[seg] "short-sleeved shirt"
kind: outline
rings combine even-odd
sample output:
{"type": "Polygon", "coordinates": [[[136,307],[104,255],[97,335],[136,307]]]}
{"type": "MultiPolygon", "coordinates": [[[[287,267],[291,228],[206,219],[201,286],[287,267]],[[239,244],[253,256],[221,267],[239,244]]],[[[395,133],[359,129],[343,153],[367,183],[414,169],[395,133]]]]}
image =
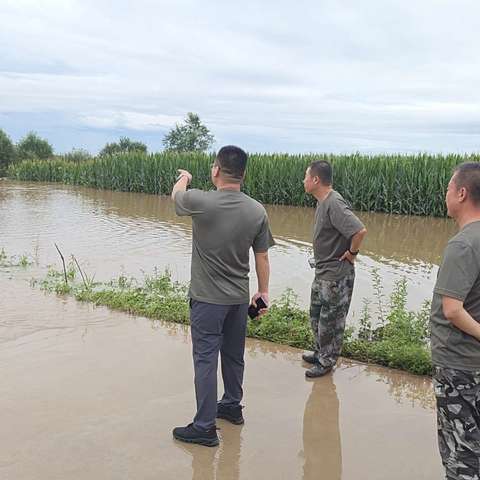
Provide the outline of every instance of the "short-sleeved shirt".
{"type": "Polygon", "coordinates": [[[249,303],[249,251],[251,247],[255,253],[266,252],[274,243],[265,209],[261,204],[240,191],[224,190],[203,191],[194,189],[183,192],[177,192],[174,199],[177,216],[192,216],[192,248],[191,281],[189,295],[194,300],[213,304],[230,305],[249,303]]]}
{"type": "Polygon", "coordinates": [[[333,189],[323,201],[318,201],[316,210],[314,224],[313,245],[316,271],[316,275],[320,275],[326,280],[339,280],[354,270],[354,266],[348,261],[339,261],[342,255],[349,249],[352,236],[363,229],[364,225],[352,211],[349,205],[341,195],[333,189]]]}
{"type": "Polygon", "coordinates": [[[443,312],[442,297],[446,296],[462,301],[465,309],[476,321],[480,323],[480,221],[469,223],[448,242],[438,274],[433,296],[431,312],[431,337],[432,359],[434,364],[443,367],[469,371],[480,370],[480,341],[459,329],[446,318],[443,312]]]}

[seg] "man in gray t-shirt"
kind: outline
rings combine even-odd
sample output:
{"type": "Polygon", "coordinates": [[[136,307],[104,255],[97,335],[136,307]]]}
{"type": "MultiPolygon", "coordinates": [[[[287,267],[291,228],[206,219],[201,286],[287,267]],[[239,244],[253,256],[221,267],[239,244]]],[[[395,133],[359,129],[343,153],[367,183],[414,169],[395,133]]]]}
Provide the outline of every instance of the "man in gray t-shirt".
{"type": "Polygon", "coordinates": [[[437,403],[437,421],[439,448],[447,479],[478,479],[480,475],[480,207],[480,163],[466,163],[457,167],[448,185],[446,200],[448,213],[458,224],[460,231],[448,242],[438,274],[433,296],[431,314],[431,339],[432,359],[435,369],[433,381],[437,403]]]}
{"type": "Polygon", "coordinates": [[[261,204],[240,191],[245,172],[247,156],[239,147],[227,146],[220,150],[212,166],[211,179],[217,190],[207,191],[186,188],[192,177],[189,172],[180,169],[180,177],[173,189],[172,194],[177,215],[192,216],[192,248],[191,281],[189,293],[197,410],[193,423],[185,427],[177,427],[172,432],[177,440],[209,446],[219,445],[215,419],[222,418],[238,425],[244,422],[240,403],[243,395],[244,354],[248,307],[250,302],[254,305],[261,299],[268,306],[269,263],[268,250],[274,243],[269,227],[266,211],[261,204]],[[256,271],[258,279],[258,290],[250,301],[249,290],[249,248],[254,250],[256,271]],[[217,406],[217,368],[219,351],[221,358],[222,375],[225,393],[217,406]]]}
{"type": "Polygon", "coordinates": [[[320,377],[331,371],[341,353],[346,320],[354,286],[354,263],[361,244],[367,232],[364,226],[341,195],[332,188],[332,167],[327,161],[315,161],[307,168],[304,181],[304,189],[318,200],[315,216],[313,240],[315,276],[312,286],[310,308],[310,320],[316,343],[314,354],[303,354],[302,358],[308,363],[314,365],[305,372],[307,377],[320,377]]]}

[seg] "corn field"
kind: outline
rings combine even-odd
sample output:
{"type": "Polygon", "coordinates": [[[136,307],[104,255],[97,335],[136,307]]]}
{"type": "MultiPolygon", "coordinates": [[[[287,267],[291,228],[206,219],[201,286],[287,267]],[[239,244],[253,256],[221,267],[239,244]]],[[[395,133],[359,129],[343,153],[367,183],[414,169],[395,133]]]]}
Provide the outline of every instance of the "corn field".
{"type": "MultiPolygon", "coordinates": [[[[480,161],[480,155],[409,155],[369,156],[357,154],[349,155],[328,155],[250,154],[244,188],[245,192],[263,203],[308,206],[314,205],[314,199],[304,192],[302,181],[306,167],[314,160],[327,160],[332,163],[334,171],[334,188],[346,198],[355,210],[414,215],[446,216],[444,200],[446,188],[454,166],[465,161],[480,161]]],[[[10,166],[8,176],[18,180],[58,182],[104,189],[157,194],[170,194],[178,168],[185,168],[193,174],[192,188],[211,189],[210,168],[214,158],[210,155],[194,153],[186,154],[164,153],[149,154],[129,153],[94,159],[78,163],[57,159],[45,161],[25,161],[10,166]]]]}

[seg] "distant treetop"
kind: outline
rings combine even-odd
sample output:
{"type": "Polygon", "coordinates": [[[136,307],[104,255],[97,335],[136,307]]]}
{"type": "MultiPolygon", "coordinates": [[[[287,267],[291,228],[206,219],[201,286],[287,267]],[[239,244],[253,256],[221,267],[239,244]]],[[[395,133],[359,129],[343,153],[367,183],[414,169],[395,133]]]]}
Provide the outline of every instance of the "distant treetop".
{"type": "Polygon", "coordinates": [[[101,151],[100,150],[99,156],[103,156],[116,154],[121,153],[127,153],[136,152],[147,153],[147,147],[143,142],[133,141],[127,137],[121,137],[119,142],[107,143],[101,151]]]}
{"type": "Polygon", "coordinates": [[[204,152],[211,148],[215,141],[214,137],[209,130],[200,120],[199,115],[191,112],[190,111],[182,124],[177,123],[173,129],[164,137],[163,142],[165,150],[179,152],[204,152]]]}
{"type": "Polygon", "coordinates": [[[35,132],[29,132],[26,136],[21,139],[17,145],[17,156],[19,160],[34,159],[46,159],[52,157],[54,152],[52,147],[48,141],[39,137],[35,132]]]}
{"type": "Polygon", "coordinates": [[[13,162],[15,158],[15,149],[13,144],[11,140],[7,134],[0,128],[0,175],[4,173],[9,164],[13,162]]]}

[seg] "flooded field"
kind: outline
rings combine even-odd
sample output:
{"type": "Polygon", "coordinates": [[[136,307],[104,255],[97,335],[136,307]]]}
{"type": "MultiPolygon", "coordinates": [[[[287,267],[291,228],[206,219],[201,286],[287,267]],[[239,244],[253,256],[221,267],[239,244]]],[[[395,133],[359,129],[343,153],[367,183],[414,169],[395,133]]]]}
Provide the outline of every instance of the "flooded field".
{"type": "MultiPolygon", "coordinates": [[[[137,276],[159,269],[170,268],[175,280],[188,280],[191,239],[190,220],[175,217],[169,198],[42,184],[0,181],[0,245],[10,254],[31,254],[39,263],[26,270],[0,269],[0,409],[3,418],[0,433],[0,479],[34,480],[111,478],[116,479],[266,479],[393,480],[409,478],[435,480],[443,475],[436,445],[434,406],[430,380],[382,368],[343,361],[332,376],[311,382],[305,380],[299,350],[259,341],[247,341],[245,392],[245,426],[236,428],[220,420],[221,447],[210,449],[173,442],[170,429],[189,422],[194,411],[193,372],[188,329],[115,312],[44,293],[29,286],[30,278],[43,276],[49,263],[60,265],[54,242],[68,255],[74,253],[89,274],[105,281],[121,273],[137,276]]],[[[406,276],[410,285],[410,305],[413,309],[430,296],[442,249],[456,228],[450,220],[359,214],[369,230],[369,238],[359,258],[355,296],[350,321],[354,321],[364,298],[372,295],[371,268],[378,267],[387,294],[396,279],[406,276]]],[[[306,307],[312,275],[307,263],[313,216],[313,209],[268,206],[272,229],[278,244],[271,252],[273,298],[292,287],[306,307]]]]}

